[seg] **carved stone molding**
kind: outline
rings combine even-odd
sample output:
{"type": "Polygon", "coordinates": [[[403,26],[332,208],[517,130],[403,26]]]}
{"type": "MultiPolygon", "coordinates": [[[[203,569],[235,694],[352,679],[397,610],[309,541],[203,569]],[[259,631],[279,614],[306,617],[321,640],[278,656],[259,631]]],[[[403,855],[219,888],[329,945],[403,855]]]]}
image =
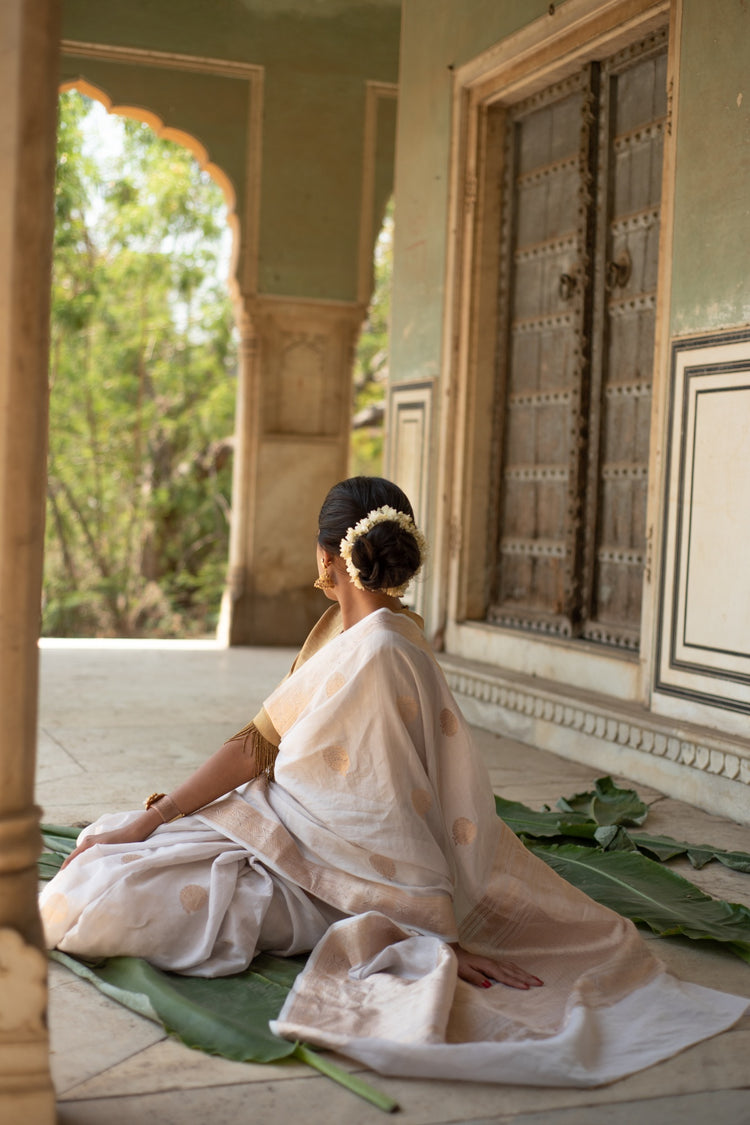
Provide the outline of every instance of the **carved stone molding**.
{"type": "Polygon", "coordinates": [[[364,314],[363,307],[355,303],[266,296],[262,295],[247,303],[258,351],[262,432],[265,437],[320,438],[339,441],[347,441],[351,409],[351,367],[356,339],[364,314]]]}
{"type": "MultiPolygon", "coordinates": [[[[478,724],[501,732],[518,729],[518,716],[531,720],[538,735],[546,727],[563,729],[619,750],[635,751],[639,754],[673,763],[692,774],[715,775],[742,786],[750,786],[750,743],[721,738],[704,729],[660,718],[647,710],[609,697],[601,697],[549,684],[540,685],[530,677],[511,677],[491,669],[481,670],[455,657],[444,656],[441,663],[449,685],[456,694],[469,702],[467,709],[469,720],[482,719],[478,724]],[[474,715],[471,704],[480,704],[481,714],[474,715]]],[[[581,738],[581,755],[568,754],[580,760],[588,760],[585,743],[581,738]]],[[[544,742],[551,748],[554,739],[537,739],[537,746],[544,742]]],[[[750,811],[746,793],[739,798],[750,811]]]]}

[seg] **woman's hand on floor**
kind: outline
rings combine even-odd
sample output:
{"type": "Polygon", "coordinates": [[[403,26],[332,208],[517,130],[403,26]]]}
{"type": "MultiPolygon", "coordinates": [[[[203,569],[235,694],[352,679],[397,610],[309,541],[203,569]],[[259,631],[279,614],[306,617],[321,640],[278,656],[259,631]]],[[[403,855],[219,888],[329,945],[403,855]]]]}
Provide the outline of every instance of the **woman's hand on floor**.
{"type": "Polygon", "coordinates": [[[76,858],[91,847],[101,844],[133,844],[143,842],[158,825],[162,823],[161,819],[155,814],[156,823],[153,823],[154,817],[149,809],[148,812],[122,828],[107,832],[87,835],[62,864],[60,870],[64,869],[76,858]]]}
{"type": "Polygon", "coordinates": [[[458,974],[459,978],[477,986],[487,988],[495,982],[511,987],[523,990],[543,985],[543,981],[510,961],[504,960],[496,960],[468,952],[456,943],[452,943],[451,947],[456,955],[458,962],[458,974]]]}

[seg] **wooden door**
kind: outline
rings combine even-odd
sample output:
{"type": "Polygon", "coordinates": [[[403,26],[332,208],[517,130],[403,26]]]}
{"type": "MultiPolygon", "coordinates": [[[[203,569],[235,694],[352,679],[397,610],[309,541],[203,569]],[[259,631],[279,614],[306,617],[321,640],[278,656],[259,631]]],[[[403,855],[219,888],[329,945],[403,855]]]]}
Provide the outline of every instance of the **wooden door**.
{"type": "Polygon", "coordinates": [[[495,575],[488,618],[493,622],[561,635],[578,636],[635,650],[638,646],[643,569],[663,132],[666,115],[666,31],[659,33],[508,110],[506,139],[499,325],[495,575]]]}
{"type": "Polygon", "coordinates": [[[632,649],[638,649],[645,546],[647,485],[664,129],[667,110],[666,73],[666,35],[665,31],[609,60],[602,68],[600,119],[602,123],[597,264],[593,332],[594,352],[588,486],[584,637],[632,649]]]}
{"type": "Polygon", "coordinates": [[[591,209],[585,198],[590,176],[592,73],[588,70],[513,108],[508,127],[505,168],[506,221],[501,252],[508,265],[503,287],[499,383],[499,427],[501,471],[498,492],[500,530],[491,621],[570,635],[575,611],[575,564],[579,553],[578,528],[571,516],[581,485],[583,467],[580,456],[579,431],[582,400],[586,398],[587,357],[581,347],[588,307],[585,263],[591,228],[591,209]]]}

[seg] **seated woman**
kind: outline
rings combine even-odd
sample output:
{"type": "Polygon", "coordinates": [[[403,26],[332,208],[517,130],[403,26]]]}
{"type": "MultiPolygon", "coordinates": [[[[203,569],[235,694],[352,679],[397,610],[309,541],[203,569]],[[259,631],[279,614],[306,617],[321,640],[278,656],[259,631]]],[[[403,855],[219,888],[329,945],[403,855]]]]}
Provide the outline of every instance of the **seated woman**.
{"type": "Polygon", "coordinates": [[[588,1085],[605,1082],[657,1061],[736,1022],[748,1001],[677,982],[648,950],[631,923],[590,900],[528,852],[496,816],[489,777],[415,616],[398,600],[422,564],[425,548],[407,497],[388,480],[357,477],[331,488],[319,515],[317,585],[334,604],[315,626],[287,676],[254,720],[169,795],[150,796],[145,811],[103,817],[83,833],[75,850],[41,896],[48,945],[90,958],[132,954],[166,970],[213,977],[243,970],[260,950],[287,955],[315,950],[274,1027],[282,1035],[336,1048],[385,1072],[501,1081],[588,1085]]]}

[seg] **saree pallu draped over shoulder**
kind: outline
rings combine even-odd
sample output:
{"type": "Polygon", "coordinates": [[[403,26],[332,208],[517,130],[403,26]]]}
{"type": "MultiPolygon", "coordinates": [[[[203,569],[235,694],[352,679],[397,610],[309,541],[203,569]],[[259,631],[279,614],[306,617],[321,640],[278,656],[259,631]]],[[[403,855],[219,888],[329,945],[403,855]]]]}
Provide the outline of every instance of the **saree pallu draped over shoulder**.
{"type": "MultiPolygon", "coordinates": [[[[674,980],[648,949],[631,923],[589,899],[532,855],[496,816],[489,778],[439,667],[417,624],[409,616],[380,609],[343,633],[328,619],[326,643],[313,645],[263,706],[263,735],[278,746],[273,781],[261,776],[194,815],[159,829],[143,845],[92,847],[47,887],[43,910],[49,943],[90,956],[133,952],[164,968],[210,976],[242,969],[261,948],[287,954],[315,947],[274,1026],[276,1033],[340,1051],[384,1073],[532,1084],[597,1085],[634,1072],[730,1026],[742,1015],[748,1001],[674,980]],[[448,943],[458,941],[467,950],[514,961],[546,982],[525,992],[498,985],[482,990],[457,979],[455,956],[448,943]]],[[[113,828],[112,817],[94,827],[113,828]]]]}

